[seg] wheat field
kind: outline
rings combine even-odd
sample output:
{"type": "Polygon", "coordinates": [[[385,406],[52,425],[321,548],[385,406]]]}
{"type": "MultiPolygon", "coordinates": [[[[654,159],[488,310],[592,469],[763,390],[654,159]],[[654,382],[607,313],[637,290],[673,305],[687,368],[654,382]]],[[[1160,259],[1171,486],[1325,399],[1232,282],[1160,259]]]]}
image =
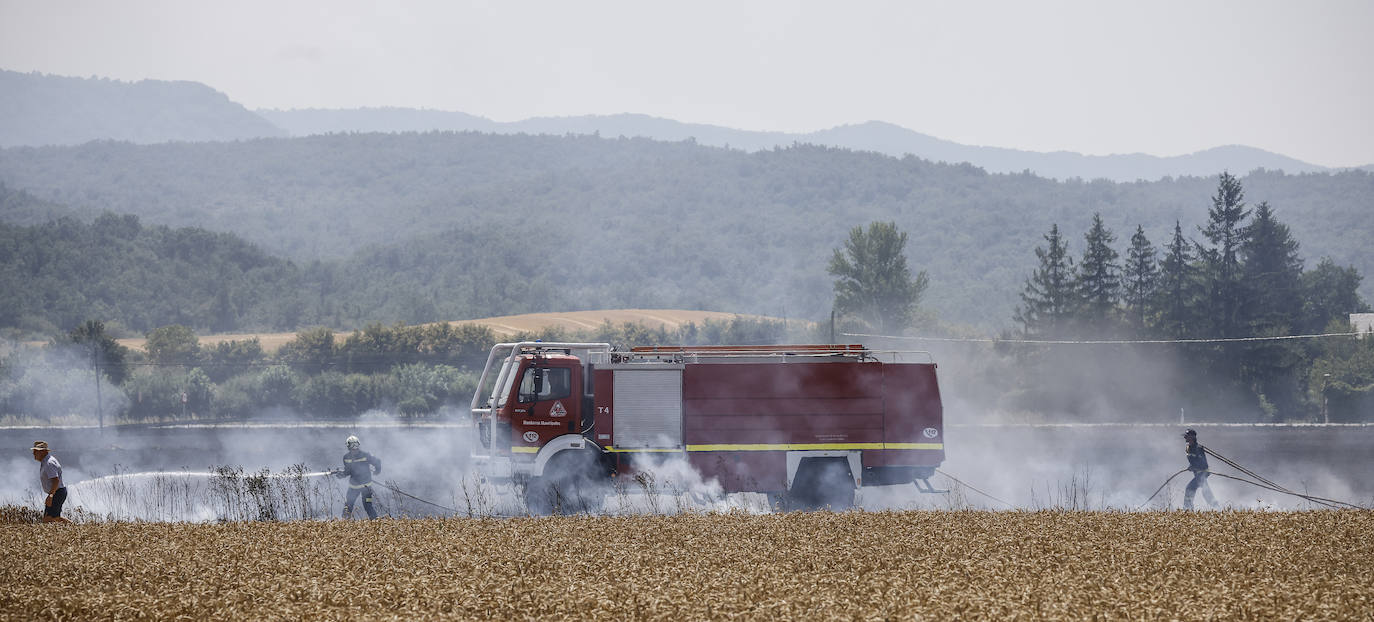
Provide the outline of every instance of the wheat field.
{"type": "MultiPolygon", "coordinates": [[[[564,312],[534,313],[454,321],[450,324],[473,324],[488,326],[499,339],[517,334],[535,332],[548,328],[560,328],[570,332],[594,330],[607,321],[617,326],[626,323],[675,330],[688,323],[700,325],[706,321],[727,322],[737,317],[756,319],[782,320],[763,316],[709,311],[666,309],[614,309],[564,312]]],[[[283,345],[297,338],[295,332],[280,333],[232,333],[198,336],[202,347],[211,347],[224,341],[243,341],[257,337],[264,351],[274,353],[283,345]]],[[[147,338],[124,338],[116,341],[130,349],[145,350],[147,338]]],[[[337,331],[336,340],[342,342],[352,331],[337,331]]]]}
{"type": "Polygon", "coordinates": [[[97,523],[72,526],[0,524],[0,618],[11,619],[800,619],[1181,619],[1370,619],[1374,614],[1374,511],[1140,513],[956,511],[875,513],[699,514],[667,516],[264,522],[211,524],[97,523]]]}

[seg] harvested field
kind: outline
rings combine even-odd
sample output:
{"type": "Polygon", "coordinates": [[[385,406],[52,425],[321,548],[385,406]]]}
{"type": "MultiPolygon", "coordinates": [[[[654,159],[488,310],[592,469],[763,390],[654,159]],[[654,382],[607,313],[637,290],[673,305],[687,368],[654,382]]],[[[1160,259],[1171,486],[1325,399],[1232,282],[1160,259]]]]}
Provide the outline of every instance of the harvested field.
{"type": "Polygon", "coordinates": [[[913,619],[1367,619],[1374,614],[1374,511],[1316,511],[1289,513],[896,512],[890,513],[730,514],[522,519],[460,519],[202,524],[1,525],[0,604],[5,617],[68,619],[321,619],[370,618],[547,619],[890,618],[913,619]]]}
{"type": "Polygon", "coordinates": [[[573,332],[595,329],[607,321],[617,326],[625,323],[642,325],[652,328],[664,327],[672,331],[688,323],[702,324],[707,320],[718,322],[727,322],[737,317],[753,319],[781,319],[760,316],[708,311],[665,309],[619,309],[548,313],[537,313],[478,319],[460,322],[487,325],[501,338],[521,332],[532,332],[548,327],[557,327],[573,332]]]}
{"type": "MultiPolygon", "coordinates": [[[[551,327],[561,328],[573,332],[595,329],[607,321],[617,326],[625,323],[639,324],[652,328],[664,327],[674,330],[688,323],[701,324],[707,320],[727,322],[737,317],[756,319],[781,319],[712,311],[664,309],[618,309],[565,312],[537,313],[453,321],[449,324],[477,324],[489,327],[499,339],[523,332],[532,332],[551,327]]],[[[199,336],[200,345],[210,347],[225,341],[241,341],[258,337],[264,351],[271,353],[297,337],[295,332],[282,333],[243,333],[199,336]]],[[[132,349],[142,350],[146,345],[146,338],[128,338],[116,340],[121,344],[132,349]]],[[[352,332],[340,330],[336,332],[336,340],[341,341],[352,332]]]]}

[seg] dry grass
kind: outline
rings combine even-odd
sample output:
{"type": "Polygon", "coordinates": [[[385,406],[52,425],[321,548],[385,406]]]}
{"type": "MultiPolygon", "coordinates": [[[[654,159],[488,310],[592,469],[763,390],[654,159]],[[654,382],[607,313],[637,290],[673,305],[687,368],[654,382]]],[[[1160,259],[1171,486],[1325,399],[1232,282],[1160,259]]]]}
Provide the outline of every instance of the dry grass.
{"type": "Polygon", "coordinates": [[[621,309],[550,313],[536,313],[471,320],[463,322],[489,326],[499,336],[507,336],[522,332],[532,332],[547,327],[560,327],[572,332],[594,329],[608,321],[617,326],[626,323],[643,325],[652,328],[665,327],[671,331],[689,323],[702,324],[707,319],[719,322],[728,321],[736,317],[755,319],[779,319],[759,316],[707,311],[663,309],[621,309]]]}
{"type": "Polygon", "coordinates": [[[0,545],[6,553],[0,572],[0,617],[68,619],[388,619],[720,619],[1040,619],[1369,619],[1374,613],[1374,511],[1324,511],[1291,513],[933,512],[751,515],[741,514],[523,519],[460,519],[202,524],[0,525],[0,545]]]}
{"type": "MultiPolygon", "coordinates": [[[[671,330],[689,322],[701,325],[705,320],[728,321],[736,317],[759,319],[765,317],[709,311],[661,309],[656,310],[634,309],[621,309],[552,313],[535,313],[449,322],[455,324],[476,324],[488,326],[500,338],[523,332],[533,332],[548,327],[559,327],[573,332],[593,329],[608,321],[617,326],[624,323],[639,324],[652,328],[666,327],[671,330]]],[[[212,347],[221,342],[230,341],[242,341],[258,337],[265,352],[273,353],[283,345],[295,339],[297,333],[245,333],[206,335],[198,337],[202,347],[212,347]]],[[[117,339],[120,344],[132,349],[144,350],[146,338],[117,339]]],[[[348,336],[349,331],[338,331],[335,339],[341,341],[348,336]]]]}
{"type": "MultiPolygon", "coordinates": [[[[257,336],[264,351],[269,353],[273,353],[285,344],[297,338],[295,332],[288,333],[230,333],[198,336],[198,341],[202,347],[213,347],[222,342],[233,341],[245,341],[257,336]]],[[[118,343],[132,349],[145,350],[147,338],[126,338],[117,340],[118,343]]],[[[340,341],[349,333],[344,333],[335,337],[340,341]]]]}

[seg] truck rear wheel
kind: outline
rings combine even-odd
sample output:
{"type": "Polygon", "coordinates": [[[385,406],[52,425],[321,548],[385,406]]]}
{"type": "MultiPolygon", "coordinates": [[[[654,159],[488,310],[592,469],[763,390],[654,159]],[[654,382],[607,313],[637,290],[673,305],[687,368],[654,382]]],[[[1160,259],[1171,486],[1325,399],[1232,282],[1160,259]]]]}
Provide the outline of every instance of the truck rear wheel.
{"type": "Polygon", "coordinates": [[[840,459],[807,459],[800,464],[791,489],[787,497],[787,510],[819,510],[844,511],[852,508],[855,495],[855,486],[847,461],[840,459]]]}
{"type": "Polygon", "coordinates": [[[524,500],[529,512],[536,515],[592,513],[599,511],[610,489],[605,470],[596,454],[587,450],[565,450],[555,455],[546,465],[542,476],[533,478],[525,485],[524,500]]]}

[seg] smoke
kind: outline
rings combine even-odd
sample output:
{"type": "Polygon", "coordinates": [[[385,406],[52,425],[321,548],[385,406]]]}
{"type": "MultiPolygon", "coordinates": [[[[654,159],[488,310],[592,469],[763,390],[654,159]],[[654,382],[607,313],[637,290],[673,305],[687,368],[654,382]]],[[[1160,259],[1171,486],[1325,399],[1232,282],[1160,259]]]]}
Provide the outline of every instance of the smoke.
{"type": "Polygon", "coordinates": [[[2,428],[0,437],[10,477],[0,480],[0,503],[31,505],[38,496],[38,465],[28,450],[33,440],[46,440],[63,466],[63,477],[69,491],[67,506],[117,518],[203,520],[246,517],[222,500],[216,500],[215,485],[235,485],[245,499],[263,491],[248,488],[255,480],[277,496],[276,518],[327,518],[341,514],[346,482],[320,473],[342,467],[345,438],[354,434],[382,462],[382,472],[373,477],[380,512],[394,516],[451,514],[463,478],[468,475],[468,455],[473,436],[471,427],[462,424],[413,422],[374,412],[354,423],[289,423],[277,421],[207,424],[198,423],[104,427],[2,428]]]}
{"type": "MultiPolygon", "coordinates": [[[[1225,423],[1231,414],[1215,416],[1200,409],[1159,406],[1120,407],[1177,374],[1168,359],[1131,353],[1093,356],[1085,349],[1071,371],[1046,367],[1047,386],[1075,393],[1065,404],[1091,413],[1086,422],[1066,423],[1051,410],[1017,409],[1006,371],[1019,360],[988,347],[934,344],[944,407],[946,460],[929,483],[945,492],[921,493],[915,485],[860,487],[855,506],[863,511],[978,509],[1164,510],[1181,508],[1187,473],[1159,489],[1166,479],[1186,466],[1181,431],[1194,427],[1206,447],[1295,492],[1374,506],[1374,483],[1363,476],[1374,470],[1374,425],[1252,424],[1225,423]],[[1138,373],[1119,375],[1104,359],[1114,356],[1138,373]]],[[[464,412],[448,409],[433,423],[417,422],[377,411],[348,423],[310,422],[291,412],[264,413],[259,420],[241,423],[98,427],[0,427],[0,464],[10,476],[0,479],[0,503],[39,506],[38,467],[29,450],[33,440],[47,440],[62,463],[70,495],[67,507],[119,518],[182,520],[331,518],[341,514],[346,483],[320,473],[341,466],[345,438],[354,434],[384,465],[373,486],[382,515],[520,516],[527,514],[520,487],[481,481],[468,460],[475,438],[464,412]],[[261,489],[248,489],[251,478],[275,494],[273,510],[261,489]],[[237,506],[226,489],[231,482],[239,492],[237,506]]],[[[683,456],[644,454],[633,471],[617,476],[596,511],[608,514],[771,511],[768,497],[759,493],[724,493],[723,482],[704,476],[683,456]]],[[[9,386],[41,386],[44,403],[34,412],[94,412],[94,401],[68,401],[73,394],[94,397],[94,381],[84,360],[67,355],[13,368],[9,386]]],[[[1280,510],[1321,508],[1310,501],[1220,476],[1247,477],[1213,457],[1210,485],[1222,508],[1280,510]]],[[[741,463],[724,477],[751,478],[741,463]]],[[[103,394],[108,402],[120,394],[111,389],[103,394]]],[[[1199,494],[1196,507],[1209,510],[1199,494]]]]}
{"type": "Polygon", "coordinates": [[[613,488],[613,499],[609,499],[606,508],[609,513],[625,515],[644,514],[679,514],[689,512],[727,512],[768,513],[770,509],[767,497],[759,493],[737,493],[727,494],[719,481],[713,478],[707,479],[682,456],[667,454],[644,454],[636,458],[634,472],[618,478],[613,488]]]}
{"type": "MultiPolygon", "coordinates": [[[[33,440],[48,440],[60,461],[70,493],[68,507],[118,519],[203,521],[264,518],[247,486],[249,478],[263,478],[277,498],[274,519],[324,519],[340,515],[346,484],[321,472],[340,466],[344,438],[355,433],[384,466],[373,482],[382,515],[526,516],[520,488],[480,481],[468,466],[471,428],[437,424],[413,425],[377,417],[357,424],[269,424],[152,426],[136,429],[3,429],[7,478],[0,480],[0,503],[37,507],[40,502],[36,463],[28,449],[33,440]],[[235,498],[214,486],[233,483],[241,493],[235,498]],[[236,477],[217,475],[215,468],[228,468],[236,477]]],[[[923,494],[913,485],[859,487],[855,506],[863,511],[981,509],[1163,510],[1180,508],[1188,474],[1180,475],[1147,504],[1146,500],[1168,477],[1187,465],[1176,425],[949,424],[946,429],[947,460],[930,482],[944,493],[923,494]]],[[[1368,505],[1374,493],[1355,476],[1371,471],[1371,458],[1363,450],[1374,437],[1374,426],[1254,426],[1196,425],[1204,445],[1295,492],[1368,505]]],[[[703,477],[685,458],[646,454],[634,470],[616,477],[597,513],[611,514],[669,514],[689,512],[770,512],[769,499],[758,493],[724,493],[720,481],[703,477]]],[[[1318,509],[1319,504],[1214,475],[1209,483],[1222,508],[1262,510],[1318,509]]],[[[1245,477],[1213,457],[1212,471],[1245,477]]],[[[1210,509],[1199,494],[1195,507],[1210,509]]]]}
{"type": "MultiPolygon", "coordinates": [[[[951,492],[938,495],[914,495],[905,487],[862,488],[859,505],[867,509],[914,509],[947,508],[1010,509],[1075,508],[1124,510],[1181,508],[1188,474],[1180,475],[1146,505],[1146,499],[1171,475],[1187,466],[1181,434],[1188,427],[1199,431],[1202,443],[1243,466],[1294,491],[1368,506],[1374,498],[1374,485],[1364,477],[1374,466],[1374,455],[1366,449],[1374,438],[1374,425],[1327,426],[1302,423],[1242,423],[1268,420],[1273,414],[1242,406],[1234,387],[1218,386],[1201,398],[1188,396],[1181,388],[1195,385],[1200,379],[1188,377],[1174,345],[1058,345],[1018,351],[1009,346],[977,342],[866,339],[874,349],[928,350],[937,363],[944,410],[946,460],[939,470],[961,481],[937,474],[930,482],[951,492]]],[[[1313,502],[1215,475],[1208,482],[1222,507],[1241,509],[1302,509],[1323,507],[1313,502]]],[[[1215,474],[1243,476],[1214,457],[1209,465],[1215,474]]],[[[1207,508],[1199,495],[1194,507],[1207,508]]]]}
{"type": "Polygon", "coordinates": [[[89,351],[79,346],[61,346],[45,348],[22,348],[3,361],[6,369],[0,375],[0,423],[16,424],[33,423],[40,415],[42,422],[53,425],[97,425],[104,418],[104,423],[112,423],[114,415],[127,409],[128,400],[120,389],[102,375],[98,385],[89,357],[89,351]]]}

